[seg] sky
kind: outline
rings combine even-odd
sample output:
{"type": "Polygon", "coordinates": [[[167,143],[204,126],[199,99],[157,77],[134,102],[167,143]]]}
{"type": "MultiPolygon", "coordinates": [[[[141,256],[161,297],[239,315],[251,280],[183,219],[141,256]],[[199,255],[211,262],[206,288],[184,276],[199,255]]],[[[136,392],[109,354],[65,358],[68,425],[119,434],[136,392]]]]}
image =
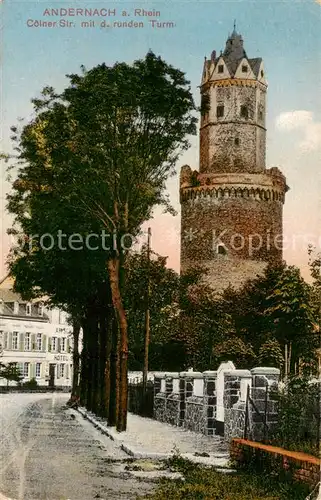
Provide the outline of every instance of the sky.
{"type": "MultiPolygon", "coordinates": [[[[307,247],[310,242],[321,249],[321,91],[321,0],[296,0],[180,1],[176,0],[152,2],[92,1],[28,1],[0,0],[1,20],[1,94],[1,151],[11,152],[10,126],[16,124],[18,119],[32,116],[31,98],[36,97],[46,84],[61,91],[67,83],[66,74],[79,72],[82,64],[88,69],[102,62],[112,66],[116,61],[132,62],[143,57],[149,49],[186,73],[197,104],[199,100],[199,89],[204,57],[224,49],[226,40],[236,19],[236,28],[243,36],[245,49],[249,58],[262,57],[268,83],[267,114],[267,167],[278,166],[286,176],[289,187],[284,207],[284,257],[287,263],[299,266],[305,278],[308,278],[308,260],[307,247]],[[143,22],[144,27],[105,27],[108,23],[116,21],[121,23],[125,20],[143,22]],[[96,9],[105,15],[110,10],[110,16],[88,16],[79,9],[96,9]],[[163,27],[152,27],[151,19],[170,24],[163,27]],[[140,15],[153,10],[161,12],[159,17],[140,15]],[[63,9],[56,15],[49,15],[53,9],[63,9]],[[52,26],[40,26],[44,22],[57,22],[52,26]],[[78,16],[65,16],[67,10],[70,14],[78,12],[78,16]],[[81,24],[94,21],[94,26],[81,24]]],[[[152,250],[168,257],[168,265],[179,271],[179,246],[180,216],[178,175],[168,182],[168,191],[177,216],[162,213],[162,209],[155,209],[154,218],[144,226],[152,226],[152,250]]],[[[6,181],[6,165],[2,163],[0,173],[2,186],[0,228],[1,236],[0,259],[0,276],[6,272],[5,264],[10,243],[6,231],[12,222],[5,210],[5,198],[10,186],[6,181]]],[[[182,165],[189,164],[193,169],[198,169],[199,157],[199,137],[191,137],[191,148],[181,156],[177,164],[177,173],[182,165]]]]}

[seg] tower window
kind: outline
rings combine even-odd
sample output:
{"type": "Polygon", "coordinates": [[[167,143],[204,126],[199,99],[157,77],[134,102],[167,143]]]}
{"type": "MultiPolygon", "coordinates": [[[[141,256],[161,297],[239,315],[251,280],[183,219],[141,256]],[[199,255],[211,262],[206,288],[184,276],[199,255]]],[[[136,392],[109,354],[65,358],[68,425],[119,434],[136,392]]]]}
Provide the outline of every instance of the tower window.
{"type": "Polygon", "coordinates": [[[240,143],[240,141],[238,137],[236,138],[235,138],[234,142],[236,146],[237,144],[237,147],[240,143]]]}
{"type": "Polygon", "coordinates": [[[241,105],[241,110],[240,114],[242,118],[248,119],[249,116],[248,107],[244,105],[241,105]]]}
{"type": "Polygon", "coordinates": [[[227,253],[226,249],[224,245],[220,244],[219,246],[218,244],[217,251],[218,255],[227,255],[227,253]]]}
{"type": "Polygon", "coordinates": [[[264,120],[263,119],[263,114],[262,110],[259,110],[258,116],[260,121],[264,120]]]}
{"type": "Polygon", "coordinates": [[[264,75],[264,71],[262,69],[261,71],[261,77],[265,76],[264,75]]]}
{"type": "Polygon", "coordinates": [[[217,118],[223,117],[224,115],[224,105],[221,105],[217,106],[217,113],[216,111],[217,118]]]}
{"type": "Polygon", "coordinates": [[[224,69],[224,66],[220,64],[219,66],[218,64],[218,73],[223,73],[224,69]]]}
{"type": "Polygon", "coordinates": [[[248,71],[248,67],[246,65],[242,65],[242,72],[245,73],[248,71]]]}

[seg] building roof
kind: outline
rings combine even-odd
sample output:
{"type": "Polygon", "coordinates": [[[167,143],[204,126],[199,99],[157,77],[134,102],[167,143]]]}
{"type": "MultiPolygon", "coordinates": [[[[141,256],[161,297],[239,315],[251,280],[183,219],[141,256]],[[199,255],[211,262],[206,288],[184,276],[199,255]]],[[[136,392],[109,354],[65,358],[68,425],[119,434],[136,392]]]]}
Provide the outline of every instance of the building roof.
{"type": "MultiPolygon", "coordinates": [[[[234,29],[232,33],[228,37],[224,51],[219,57],[215,57],[214,62],[215,66],[221,57],[222,57],[229,71],[231,77],[234,76],[240,63],[242,59],[246,58],[255,76],[258,77],[260,68],[262,62],[262,58],[257,58],[249,59],[244,48],[242,35],[237,33],[234,24],[234,29]]],[[[207,61],[208,68],[212,61],[207,61]]]]}
{"type": "Polygon", "coordinates": [[[39,312],[39,308],[36,302],[42,302],[41,300],[33,301],[26,301],[22,299],[21,295],[13,291],[14,282],[14,278],[8,274],[4,278],[0,279],[0,301],[2,301],[2,314],[0,311],[0,316],[13,316],[16,318],[22,318],[35,319],[44,321],[48,321],[49,319],[45,312],[42,316],[39,312]],[[14,311],[14,303],[16,302],[20,305],[16,314],[14,311]],[[30,314],[27,315],[26,304],[28,304],[29,302],[31,306],[30,314]]]}

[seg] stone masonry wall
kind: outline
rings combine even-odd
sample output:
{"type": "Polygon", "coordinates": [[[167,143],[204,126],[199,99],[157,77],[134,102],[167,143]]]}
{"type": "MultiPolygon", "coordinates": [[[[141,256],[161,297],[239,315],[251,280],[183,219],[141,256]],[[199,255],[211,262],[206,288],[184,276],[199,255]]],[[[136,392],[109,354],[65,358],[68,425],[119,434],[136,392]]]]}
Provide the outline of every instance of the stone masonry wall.
{"type": "Polygon", "coordinates": [[[203,397],[197,396],[192,396],[187,399],[186,404],[186,411],[184,424],[184,428],[195,432],[204,433],[205,425],[205,417],[204,412],[203,397]]]}
{"type": "Polygon", "coordinates": [[[226,198],[223,191],[220,197],[195,191],[195,196],[181,201],[181,273],[186,272],[189,268],[199,265],[209,268],[208,280],[215,289],[222,289],[231,284],[235,286],[243,284],[247,279],[253,279],[257,274],[261,274],[268,262],[280,263],[282,259],[282,200],[276,200],[272,201],[255,199],[255,195],[247,198],[237,196],[237,192],[232,193],[226,198]],[[223,246],[223,253],[219,253],[219,246],[223,246]]]}
{"type": "Polygon", "coordinates": [[[271,387],[278,385],[279,369],[259,367],[251,371],[233,369],[234,365],[230,362],[221,364],[218,371],[194,372],[187,372],[157,375],[155,378],[154,419],[207,435],[223,434],[226,442],[236,437],[245,437],[245,421],[247,421],[246,431],[248,439],[261,440],[267,437],[264,428],[264,421],[269,429],[277,424],[277,403],[271,395],[271,387]],[[220,422],[216,420],[218,395],[222,406],[220,412],[220,422]],[[248,394],[252,398],[253,404],[247,399],[248,394]],[[248,401],[248,412],[246,408],[246,401],[248,401]]]}

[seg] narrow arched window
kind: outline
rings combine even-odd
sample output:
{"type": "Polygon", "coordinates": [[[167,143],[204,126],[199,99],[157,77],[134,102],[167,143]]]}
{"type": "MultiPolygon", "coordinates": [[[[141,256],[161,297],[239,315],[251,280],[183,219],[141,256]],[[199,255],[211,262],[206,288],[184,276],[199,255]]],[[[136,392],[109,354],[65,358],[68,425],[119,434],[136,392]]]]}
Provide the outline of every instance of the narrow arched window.
{"type": "Polygon", "coordinates": [[[249,115],[248,107],[245,105],[241,105],[241,110],[240,114],[242,118],[248,119],[249,115]]]}

